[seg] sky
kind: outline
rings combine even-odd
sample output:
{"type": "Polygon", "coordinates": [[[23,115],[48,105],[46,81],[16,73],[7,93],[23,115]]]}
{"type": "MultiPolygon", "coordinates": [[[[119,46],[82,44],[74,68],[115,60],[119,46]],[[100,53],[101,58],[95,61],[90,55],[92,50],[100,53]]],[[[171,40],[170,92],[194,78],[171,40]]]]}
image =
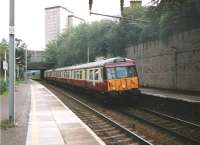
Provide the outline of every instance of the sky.
{"type": "MultiPolygon", "coordinates": [[[[15,0],[15,37],[21,39],[28,45],[28,49],[33,50],[40,50],[45,49],[45,12],[44,8],[52,6],[56,6],[60,5],[65,7],[72,11],[78,16],[85,19],[87,21],[92,21],[99,20],[105,18],[100,16],[89,15],[89,9],[88,0],[15,0]]],[[[120,0],[93,0],[92,12],[93,11],[94,12],[112,15],[120,15],[120,0]]],[[[0,40],[4,38],[8,41],[9,36],[8,32],[9,28],[9,0],[1,0],[0,3],[0,19],[1,17],[0,26],[0,40]]],[[[125,6],[129,6],[129,1],[131,0],[125,0],[125,6]]],[[[151,0],[143,0],[143,4],[145,4],[149,2],[151,0]]]]}

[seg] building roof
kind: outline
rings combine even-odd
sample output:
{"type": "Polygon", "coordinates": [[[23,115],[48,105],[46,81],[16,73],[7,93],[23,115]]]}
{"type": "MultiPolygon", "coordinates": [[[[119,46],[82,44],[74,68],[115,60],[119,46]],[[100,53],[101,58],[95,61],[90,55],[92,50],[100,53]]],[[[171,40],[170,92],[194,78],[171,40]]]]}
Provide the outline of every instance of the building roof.
{"type": "Polygon", "coordinates": [[[65,7],[61,6],[51,6],[53,7],[48,7],[44,9],[46,10],[58,8],[61,8],[71,13],[75,13],[65,7]]]}
{"type": "Polygon", "coordinates": [[[85,22],[85,20],[84,19],[79,17],[75,15],[70,15],[67,17],[73,17],[85,22]]]}

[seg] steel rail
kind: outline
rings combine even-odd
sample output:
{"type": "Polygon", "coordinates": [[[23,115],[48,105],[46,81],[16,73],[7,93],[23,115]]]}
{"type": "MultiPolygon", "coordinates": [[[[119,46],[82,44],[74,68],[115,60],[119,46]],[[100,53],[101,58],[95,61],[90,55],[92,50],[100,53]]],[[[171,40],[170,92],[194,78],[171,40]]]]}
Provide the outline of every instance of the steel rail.
{"type": "MultiPolygon", "coordinates": [[[[168,132],[168,133],[173,134],[180,137],[185,139],[189,141],[194,143],[196,145],[196,144],[200,144],[200,142],[199,141],[188,137],[182,134],[171,129],[155,123],[150,120],[148,120],[140,116],[133,113],[128,112],[130,113],[128,113],[124,111],[121,111],[124,113],[128,115],[129,116],[133,116],[139,120],[144,121],[144,122],[153,126],[161,129],[168,132]]],[[[158,113],[159,114],[154,114],[155,112],[153,113],[151,110],[150,112],[148,111],[147,110],[146,113],[152,114],[151,113],[158,116],[158,117],[163,118],[164,116],[157,115],[160,114],[158,113]]],[[[180,122],[180,121],[181,119],[176,120],[174,117],[169,117],[168,119],[180,122]]],[[[142,109],[144,108],[139,108],[131,107],[131,109],[135,109],[134,108],[138,110],[141,110],[145,112],[145,111],[145,110],[142,109]]],[[[187,124],[185,123],[188,121],[184,121],[182,122],[181,123],[185,122],[183,123],[187,124]]],[[[190,123],[188,124],[187,125],[191,125],[194,123],[190,123]]],[[[196,128],[196,123],[195,126],[196,128]]]]}
{"type": "Polygon", "coordinates": [[[104,119],[112,124],[116,127],[120,128],[122,130],[128,134],[126,135],[128,135],[133,138],[137,141],[144,145],[153,145],[153,144],[141,137],[133,132],[122,126],[116,122],[111,119],[107,117],[103,114],[91,107],[77,99],[72,96],[66,92],[65,93],[59,92],[63,94],[63,95],[66,95],[72,99],[86,108],[93,112],[100,117],[104,119]]]}
{"type": "MultiPolygon", "coordinates": [[[[65,91],[66,92],[60,91],[59,92],[59,93],[63,95],[68,97],[77,103],[84,107],[90,111],[94,113],[98,116],[106,121],[107,121],[113,125],[113,126],[117,127],[121,130],[125,132],[128,136],[134,139],[138,142],[143,145],[153,145],[152,143],[146,140],[135,133],[124,127],[115,121],[114,121],[111,119],[105,116],[105,115],[98,111],[86,104],[75,98],[71,95],[65,91]]],[[[57,88],[52,88],[55,90],[58,92],[58,91],[57,88]]]]}
{"type": "Polygon", "coordinates": [[[139,108],[143,110],[151,113],[159,116],[160,117],[161,117],[173,120],[184,124],[189,125],[193,127],[196,127],[200,129],[200,125],[198,124],[193,123],[188,121],[183,120],[179,118],[170,116],[159,112],[155,111],[145,108],[139,108]]]}

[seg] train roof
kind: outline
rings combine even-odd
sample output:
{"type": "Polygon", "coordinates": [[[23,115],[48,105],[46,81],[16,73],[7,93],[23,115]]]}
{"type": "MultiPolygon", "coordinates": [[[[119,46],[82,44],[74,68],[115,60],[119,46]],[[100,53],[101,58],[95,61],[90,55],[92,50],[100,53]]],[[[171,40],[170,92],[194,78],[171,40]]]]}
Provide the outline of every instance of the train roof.
{"type": "Polygon", "coordinates": [[[82,64],[71,66],[54,69],[48,70],[46,72],[54,70],[56,71],[67,70],[71,70],[88,68],[95,67],[99,67],[103,66],[107,64],[117,63],[120,62],[118,63],[125,62],[134,62],[134,60],[126,58],[120,57],[116,57],[112,58],[100,60],[97,61],[84,64],[82,64]]]}

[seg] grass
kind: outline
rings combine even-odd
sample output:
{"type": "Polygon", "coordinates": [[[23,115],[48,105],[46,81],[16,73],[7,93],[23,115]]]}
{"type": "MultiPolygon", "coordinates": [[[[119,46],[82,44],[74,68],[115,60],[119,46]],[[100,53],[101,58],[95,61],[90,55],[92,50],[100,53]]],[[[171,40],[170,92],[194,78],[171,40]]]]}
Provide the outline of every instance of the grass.
{"type": "Polygon", "coordinates": [[[8,121],[10,120],[2,120],[0,123],[0,127],[1,129],[5,129],[6,131],[6,129],[15,127],[16,126],[8,121]]]}
{"type": "Polygon", "coordinates": [[[0,98],[5,97],[3,96],[8,96],[8,90],[4,91],[1,95],[0,93],[0,98]]]}
{"type": "Polygon", "coordinates": [[[8,90],[4,92],[3,92],[2,96],[8,96],[8,90]]]}
{"type": "MultiPolygon", "coordinates": [[[[7,96],[8,96],[8,87],[6,91],[4,91],[1,95],[0,93],[0,97],[7,96]]],[[[16,86],[18,86],[25,80],[16,80],[15,83],[16,86]]]]}

